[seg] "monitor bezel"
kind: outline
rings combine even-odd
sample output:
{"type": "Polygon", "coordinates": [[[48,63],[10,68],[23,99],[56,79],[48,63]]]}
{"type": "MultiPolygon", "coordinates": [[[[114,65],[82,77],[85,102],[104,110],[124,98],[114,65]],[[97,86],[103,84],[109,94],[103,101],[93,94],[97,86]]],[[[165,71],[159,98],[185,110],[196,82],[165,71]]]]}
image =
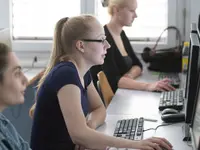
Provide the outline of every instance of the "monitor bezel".
{"type": "Polygon", "coordinates": [[[190,33],[191,44],[190,54],[190,63],[188,67],[188,76],[187,91],[186,96],[187,94],[185,109],[185,123],[190,124],[192,121],[193,112],[192,111],[194,107],[193,105],[195,104],[197,92],[198,85],[197,84],[199,79],[200,59],[200,45],[198,37],[199,36],[195,33],[190,33]]]}
{"type": "MultiPolygon", "coordinates": [[[[188,80],[190,75],[189,76],[189,71],[190,57],[191,42],[191,39],[189,43],[189,47],[188,62],[188,68],[186,74],[186,78],[185,91],[184,98],[187,99],[187,95],[189,87],[188,88],[189,82],[188,80]]],[[[190,36],[191,38],[191,33],[197,33],[197,27],[196,23],[192,23],[190,27],[191,29],[190,36]]]]}

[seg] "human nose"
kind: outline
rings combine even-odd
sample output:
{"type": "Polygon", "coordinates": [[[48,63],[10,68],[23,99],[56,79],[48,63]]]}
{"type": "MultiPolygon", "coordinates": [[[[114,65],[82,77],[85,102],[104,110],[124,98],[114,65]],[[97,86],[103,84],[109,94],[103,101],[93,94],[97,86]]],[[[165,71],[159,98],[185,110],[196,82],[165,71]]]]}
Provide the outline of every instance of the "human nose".
{"type": "Polygon", "coordinates": [[[28,86],[28,80],[26,76],[25,76],[23,72],[22,77],[22,84],[26,86],[28,86]]]}
{"type": "Polygon", "coordinates": [[[106,49],[109,49],[111,46],[107,40],[105,40],[105,45],[106,49]]]}

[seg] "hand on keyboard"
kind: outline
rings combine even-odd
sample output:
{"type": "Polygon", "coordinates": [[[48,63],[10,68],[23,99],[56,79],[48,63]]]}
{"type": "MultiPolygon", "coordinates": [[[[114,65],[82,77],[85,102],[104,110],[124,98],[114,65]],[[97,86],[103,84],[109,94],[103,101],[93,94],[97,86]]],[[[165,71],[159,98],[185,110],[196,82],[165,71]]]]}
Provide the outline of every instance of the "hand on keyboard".
{"type": "Polygon", "coordinates": [[[170,80],[166,78],[166,79],[161,80],[153,83],[149,83],[147,86],[147,91],[172,91],[176,89],[168,83],[172,82],[170,81],[172,80],[170,80]]]}
{"type": "Polygon", "coordinates": [[[154,137],[152,138],[147,138],[149,139],[139,141],[138,146],[137,148],[143,150],[148,150],[152,149],[156,150],[160,150],[164,149],[168,150],[172,150],[172,146],[167,140],[163,138],[154,137]]]}

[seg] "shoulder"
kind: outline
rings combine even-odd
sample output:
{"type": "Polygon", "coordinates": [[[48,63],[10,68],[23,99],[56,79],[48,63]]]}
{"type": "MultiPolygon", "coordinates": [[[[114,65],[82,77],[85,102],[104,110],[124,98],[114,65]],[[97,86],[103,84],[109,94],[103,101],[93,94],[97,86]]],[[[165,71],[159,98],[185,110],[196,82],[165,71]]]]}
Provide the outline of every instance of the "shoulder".
{"type": "Polygon", "coordinates": [[[69,74],[73,73],[77,74],[77,71],[75,65],[71,62],[62,62],[58,64],[52,69],[51,74],[53,75],[51,76],[62,75],[62,73],[71,73],[69,74]]]}
{"type": "Polygon", "coordinates": [[[1,138],[0,136],[1,140],[3,138],[2,135],[6,135],[10,137],[14,140],[15,138],[15,140],[19,138],[18,136],[18,132],[17,131],[10,121],[4,116],[1,114],[0,117],[0,131],[1,135],[0,133],[1,138]]]}
{"type": "Polygon", "coordinates": [[[67,80],[71,80],[77,78],[78,78],[78,73],[74,64],[70,62],[62,62],[58,64],[50,71],[50,72],[48,76],[49,80],[53,81],[58,80],[59,80],[59,81],[64,79],[67,80]]]}
{"type": "Polygon", "coordinates": [[[73,84],[79,86],[80,88],[80,82],[79,78],[78,73],[74,64],[70,62],[62,62],[58,64],[57,64],[48,75],[46,79],[46,80],[48,84],[51,88],[56,90],[57,91],[65,85],[69,84],[73,84]]]}

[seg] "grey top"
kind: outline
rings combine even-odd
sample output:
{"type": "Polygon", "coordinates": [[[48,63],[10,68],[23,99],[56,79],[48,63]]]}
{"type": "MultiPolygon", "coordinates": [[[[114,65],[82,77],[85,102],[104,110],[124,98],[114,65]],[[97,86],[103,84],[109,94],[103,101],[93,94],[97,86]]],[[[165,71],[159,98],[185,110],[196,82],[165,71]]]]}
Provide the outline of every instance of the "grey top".
{"type": "Polygon", "coordinates": [[[28,143],[24,141],[20,135],[18,133],[15,128],[9,120],[1,113],[0,114],[0,150],[31,150],[28,143]]]}

